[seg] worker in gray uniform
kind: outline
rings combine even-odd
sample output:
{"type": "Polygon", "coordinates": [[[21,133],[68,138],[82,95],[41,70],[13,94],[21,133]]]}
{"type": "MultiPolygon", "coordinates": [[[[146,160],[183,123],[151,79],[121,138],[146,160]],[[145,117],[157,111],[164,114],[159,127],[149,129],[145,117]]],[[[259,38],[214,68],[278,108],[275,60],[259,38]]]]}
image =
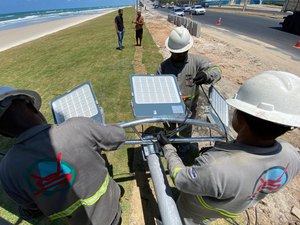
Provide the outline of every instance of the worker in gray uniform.
{"type": "MultiPolygon", "coordinates": [[[[190,118],[195,118],[197,105],[199,96],[199,85],[206,84],[211,84],[216,82],[221,79],[221,69],[216,65],[212,63],[206,58],[202,56],[198,55],[189,54],[188,51],[193,45],[193,39],[188,30],[185,27],[181,26],[172,30],[168,38],[166,39],[165,44],[166,48],[171,52],[171,56],[167,59],[161,63],[157,71],[157,74],[172,74],[176,76],[181,93],[186,106],[191,112],[190,118]]],[[[192,133],[192,126],[188,126],[185,130],[180,131],[179,135],[183,137],[191,137],[192,133]]],[[[175,124],[170,124],[168,130],[172,130],[175,128],[175,124]]]]}
{"type": "Polygon", "coordinates": [[[125,141],[125,131],[117,125],[102,125],[88,118],[79,117],[70,119],[59,125],[49,125],[40,111],[41,99],[38,93],[28,90],[19,90],[14,88],[1,86],[0,91],[0,134],[7,137],[16,138],[15,143],[2,160],[0,166],[0,179],[4,190],[19,206],[19,210],[22,218],[29,219],[43,214],[51,220],[66,218],[72,225],[116,225],[121,223],[120,194],[120,189],[116,182],[109,176],[105,163],[98,151],[103,150],[114,150],[125,141]]]}
{"type": "MultiPolygon", "coordinates": [[[[202,102],[204,102],[204,93],[200,94],[199,85],[206,84],[213,84],[221,79],[221,69],[216,65],[212,63],[205,57],[188,53],[189,49],[193,46],[193,39],[189,32],[185,27],[181,26],[174,29],[171,32],[165,43],[166,48],[171,52],[171,56],[161,63],[157,71],[157,74],[172,74],[176,76],[183,100],[188,110],[188,118],[194,119],[197,115],[197,107],[199,98],[201,95],[202,102]]],[[[190,165],[192,160],[198,153],[198,149],[197,145],[193,144],[182,143],[176,145],[179,155],[183,160],[186,165],[190,165]]],[[[185,125],[173,123],[164,123],[164,129],[170,132],[174,131],[177,126],[179,136],[182,137],[188,138],[192,136],[192,125],[185,125]]]]}
{"type": "Polygon", "coordinates": [[[216,142],[214,146],[203,152],[195,160],[193,165],[189,167],[184,166],[175,149],[169,142],[167,137],[161,132],[158,136],[158,140],[163,147],[169,170],[176,187],[180,192],[177,202],[179,212],[184,225],[208,224],[208,221],[217,218],[235,218],[246,209],[253,206],[269,194],[276,192],[286,185],[300,171],[300,161],[299,150],[288,143],[280,140],[275,139],[296,127],[300,127],[300,78],[296,75],[285,72],[267,71],[253,77],[245,82],[232,99],[228,99],[227,103],[235,108],[233,116],[232,125],[237,134],[237,139],[233,143],[216,142]]]}

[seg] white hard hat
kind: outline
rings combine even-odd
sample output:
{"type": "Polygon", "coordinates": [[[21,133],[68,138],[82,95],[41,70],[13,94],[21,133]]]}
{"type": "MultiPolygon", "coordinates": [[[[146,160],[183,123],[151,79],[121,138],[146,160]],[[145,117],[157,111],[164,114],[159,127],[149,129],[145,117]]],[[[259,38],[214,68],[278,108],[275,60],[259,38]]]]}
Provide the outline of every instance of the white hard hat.
{"type": "Polygon", "coordinates": [[[5,105],[1,104],[3,100],[10,97],[25,96],[26,96],[30,99],[31,99],[34,106],[37,110],[39,110],[41,106],[41,98],[39,94],[33,91],[29,90],[23,90],[5,86],[0,86],[0,117],[3,115],[6,110],[10,105],[11,104],[5,105]]]}
{"type": "Polygon", "coordinates": [[[187,51],[192,47],[193,43],[193,39],[189,32],[185,27],[181,26],[172,30],[168,38],[166,39],[165,44],[166,48],[171,52],[176,53],[182,53],[187,51]]]}
{"type": "Polygon", "coordinates": [[[232,99],[228,99],[227,103],[239,110],[259,118],[276,123],[288,126],[296,127],[300,127],[300,78],[293,74],[287,72],[275,71],[266,71],[251,78],[244,83],[232,99]]]}

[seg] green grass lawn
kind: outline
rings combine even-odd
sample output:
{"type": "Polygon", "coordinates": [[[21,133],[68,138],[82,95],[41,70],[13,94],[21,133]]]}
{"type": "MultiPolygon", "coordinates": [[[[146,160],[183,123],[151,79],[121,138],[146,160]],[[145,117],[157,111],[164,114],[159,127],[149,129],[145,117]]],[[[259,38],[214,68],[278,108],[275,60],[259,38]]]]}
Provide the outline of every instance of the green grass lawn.
{"type": "MultiPolygon", "coordinates": [[[[135,30],[131,22],[135,15],[134,8],[127,8],[123,11],[126,30],[124,41],[125,50],[121,51],[116,50],[117,44],[117,37],[114,26],[114,19],[116,12],[108,14],[36,40],[13,48],[0,53],[0,75],[1,85],[34,90],[41,95],[43,102],[41,110],[49,122],[54,123],[50,109],[50,100],[87,81],[91,82],[97,98],[105,113],[107,123],[116,123],[133,119],[130,103],[131,97],[129,79],[129,75],[134,73],[133,62],[135,50],[135,30]]],[[[27,222],[19,219],[16,206],[0,188],[0,214],[2,218],[14,224],[63,224],[62,221],[51,223],[44,219],[27,222]]],[[[149,73],[154,73],[162,58],[146,26],[143,41],[143,63],[149,73]]],[[[127,162],[127,146],[123,146],[120,150],[107,154],[109,161],[113,166],[114,175],[119,177],[129,173],[127,162]]],[[[130,210],[129,200],[131,193],[132,180],[120,183],[126,190],[125,198],[122,202],[124,224],[129,224],[128,217],[130,210]]],[[[0,136],[0,152],[5,154],[14,141],[0,136]]]]}

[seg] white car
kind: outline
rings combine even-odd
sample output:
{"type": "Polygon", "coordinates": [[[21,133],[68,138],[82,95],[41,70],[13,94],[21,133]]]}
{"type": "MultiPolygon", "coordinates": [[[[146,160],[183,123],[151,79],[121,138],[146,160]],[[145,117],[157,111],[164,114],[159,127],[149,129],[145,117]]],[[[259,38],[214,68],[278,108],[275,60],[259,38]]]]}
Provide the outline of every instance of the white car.
{"type": "Polygon", "coordinates": [[[187,4],[184,4],[182,8],[184,12],[190,12],[191,11],[191,7],[187,4]]]}
{"type": "Polygon", "coordinates": [[[185,15],[184,11],[180,8],[175,8],[171,10],[171,14],[174,14],[178,16],[185,16],[185,15]]]}
{"type": "Polygon", "coordinates": [[[206,12],[205,8],[200,5],[196,5],[192,8],[191,13],[194,15],[204,15],[206,12]]]}

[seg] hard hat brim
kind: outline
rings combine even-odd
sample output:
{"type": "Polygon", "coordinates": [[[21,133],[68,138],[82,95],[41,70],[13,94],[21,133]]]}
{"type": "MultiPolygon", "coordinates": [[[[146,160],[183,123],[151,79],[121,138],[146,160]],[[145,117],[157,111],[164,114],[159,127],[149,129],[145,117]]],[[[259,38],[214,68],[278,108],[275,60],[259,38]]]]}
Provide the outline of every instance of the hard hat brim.
{"type": "MultiPolygon", "coordinates": [[[[0,102],[9,97],[23,95],[27,96],[32,99],[33,99],[33,104],[36,109],[39,110],[41,106],[41,99],[40,95],[36,92],[35,91],[27,90],[18,89],[16,90],[9,91],[5,93],[0,96],[0,102]]],[[[0,116],[2,116],[1,114],[0,116]]]]}
{"type": "Polygon", "coordinates": [[[182,53],[188,51],[193,45],[193,39],[191,35],[190,38],[189,44],[182,48],[178,49],[171,48],[169,45],[169,37],[166,39],[165,44],[165,45],[167,49],[168,50],[173,53],[182,53]]]}
{"type": "Polygon", "coordinates": [[[227,99],[226,102],[231,106],[241,111],[251,115],[255,117],[275,123],[287,126],[296,127],[300,127],[300,115],[289,114],[280,112],[275,110],[270,111],[259,108],[252,105],[244,102],[238,99],[232,98],[234,99],[227,99]]]}

